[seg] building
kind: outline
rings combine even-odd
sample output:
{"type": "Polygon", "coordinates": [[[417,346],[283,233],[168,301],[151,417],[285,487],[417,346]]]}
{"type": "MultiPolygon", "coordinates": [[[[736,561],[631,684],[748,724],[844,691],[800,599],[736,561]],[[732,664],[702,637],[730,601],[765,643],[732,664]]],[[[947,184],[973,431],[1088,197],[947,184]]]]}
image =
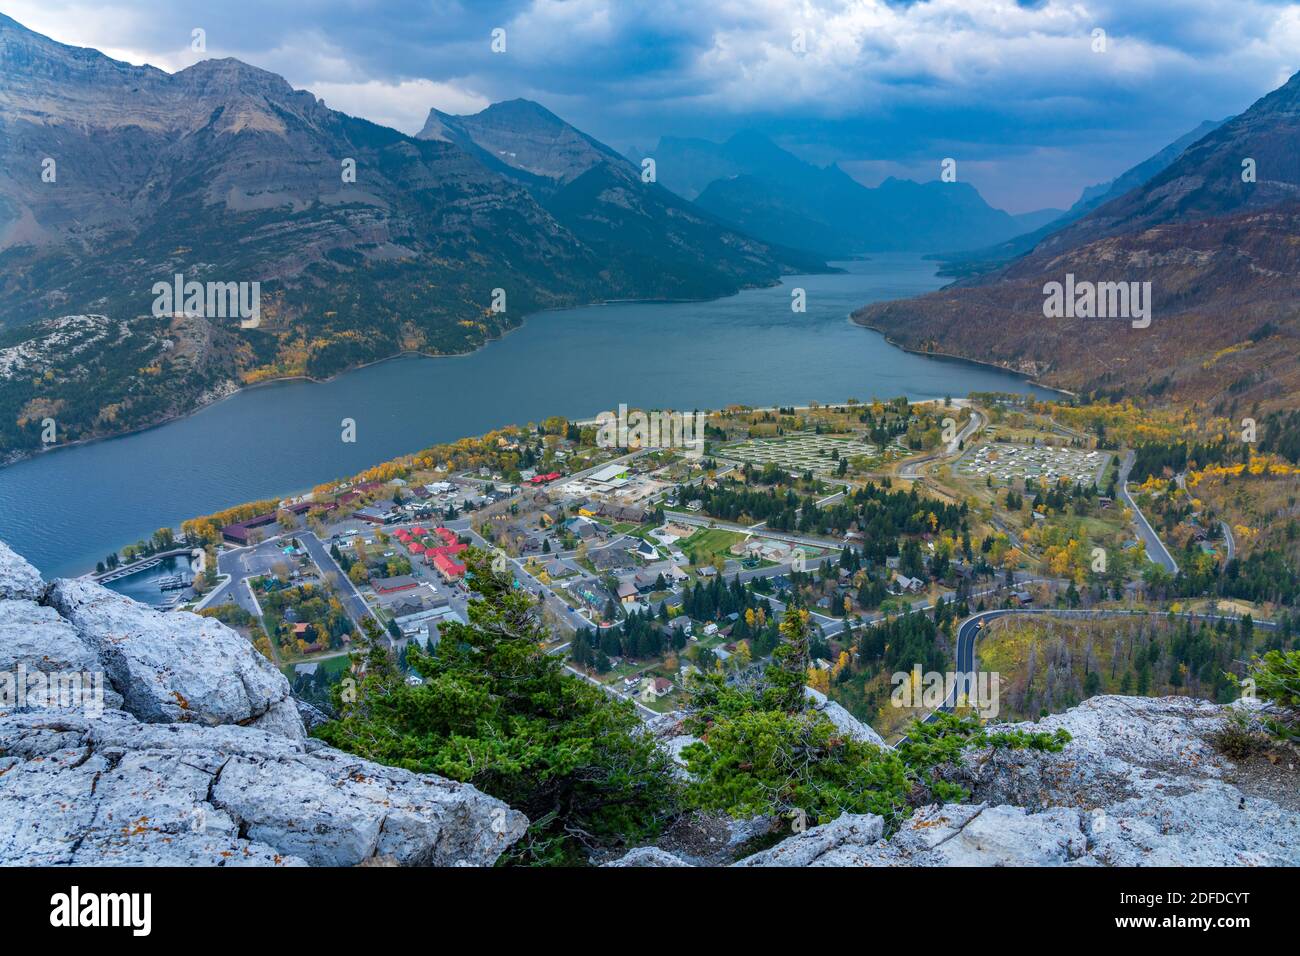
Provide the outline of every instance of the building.
{"type": "Polygon", "coordinates": [[[458,580],[463,577],[466,571],[466,566],[453,557],[465,550],[468,546],[458,543],[433,549],[426,554],[426,559],[431,561],[433,566],[443,581],[448,583],[458,580]]]}
{"type": "Polygon", "coordinates": [[[921,579],[912,577],[899,573],[895,573],[894,578],[895,589],[899,592],[916,593],[924,590],[925,584],[921,579]]]}
{"type": "MultiPolygon", "coordinates": [[[[277,511],[254,516],[239,522],[223,527],[221,532],[224,539],[228,542],[243,546],[249,545],[253,530],[274,524],[277,520],[278,515],[277,511]]],[[[300,516],[314,507],[312,502],[300,502],[283,507],[278,511],[287,511],[296,516],[300,516]]]]}
{"type": "Polygon", "coordinates": [[[383,525],[395,522],[401,517],[401,511],[390,501],[377,503],[371,506],[360,508],[353,513],[353,518],[377,525],[383,525]]]}
{"type": "Polygon", "coordinates": [[[640,593],[634,581],[630,579],[626,579],[619,582],[617,593],[620,603],[626,606],[637,603],[640,593]]]}
{"type": "Polygon", "coordinates": [[[589,476],[587,480],[593,483],[602,484],[612,487],[620,487],[628,482],[627,469],[625,465],[616,464],[606,466],[589,476]]]}
{"type": "Polygon", "coordinates": [[[667,695],[673,688],[672,682],[660,676],[647,681],[641,693],[640,698],[644,703],[652,703],[667,695]]]}
{"type": "Polygon", "coordinates": [[[412,589],[419,587],[419,582],[414,578],[408,575],[401,575],[390,578],[377,578],[372,580],[372,586],[377,595],[390,594],[412,589]]]}

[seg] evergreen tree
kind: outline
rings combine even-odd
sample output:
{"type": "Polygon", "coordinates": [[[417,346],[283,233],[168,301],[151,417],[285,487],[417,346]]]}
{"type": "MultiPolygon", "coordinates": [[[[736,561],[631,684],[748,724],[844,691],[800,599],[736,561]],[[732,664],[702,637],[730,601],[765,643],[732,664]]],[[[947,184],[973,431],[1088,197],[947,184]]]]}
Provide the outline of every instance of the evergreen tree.
{"type": "Polygon", "coordinates": [[[353,702],[336,692],[334,704],[341,718],[318,729],[317,735],[332,745],[380,762],[468,782],[524,812],[532,822],[526,835],[508,851],[508,862],[530,864],[583,863],[589,850],[641,842],[652,837],[673,811],[676,794],[671,761],[644,730],[630,702],[613,700],[600,689],[563,671],[563,660],[540,649],[550,639],[529,596],[513,588],[510,576],[493,574],[487,556],[471,550],[466,561],[478,598],[469,604],[469,624],[444,623],[440,643],[431,655],[412,649],[409,662],[424,679],[423,686],[406,685],[374,624],[368,619],[355,661],[365,672],[353,702]]]}

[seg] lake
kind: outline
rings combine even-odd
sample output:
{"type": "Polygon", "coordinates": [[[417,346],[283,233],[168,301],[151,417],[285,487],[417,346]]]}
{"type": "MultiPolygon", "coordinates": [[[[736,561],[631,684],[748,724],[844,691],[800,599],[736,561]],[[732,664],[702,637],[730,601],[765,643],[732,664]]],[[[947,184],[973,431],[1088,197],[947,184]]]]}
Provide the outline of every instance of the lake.
{"type": "Polygon", "coordinates": [[[844,274],[786,277],[780,285],[707,302],[606,304],[531,315],[519,329],[471,355],[433,358],[404,357],[361,369],[324,383],[282,382],[253,387],[184,419],[120,438],[59,450],[0,470],[0,537],[49,576],[82,573],[113,550],[182,520],[249,500],[287,495],[425,446],[554,415],[587,418],[622,405],[690,410],[737,403],[767,406],[906,396],[914,399],[964,396],[972,391],[1012,391],[1047,396],[1051,393],[995,369],[907,354],[847,319],[850,312],[870,302],[914,296],[944,285],[933,263],[913,255],[885,255],[839,264],[844,274]],[[341,441],[343,418],[356,420],[356,443],[341,441]],[[791,311],[791,291],[806,290],[806,313],[791,311]]]}

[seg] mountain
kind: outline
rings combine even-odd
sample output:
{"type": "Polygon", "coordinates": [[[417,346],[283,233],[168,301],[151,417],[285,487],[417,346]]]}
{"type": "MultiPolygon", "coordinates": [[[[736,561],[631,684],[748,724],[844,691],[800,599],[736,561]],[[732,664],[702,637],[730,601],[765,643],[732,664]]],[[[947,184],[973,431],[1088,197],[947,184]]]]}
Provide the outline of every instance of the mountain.
{"type": "MultiPolygon", "coordinates": [[[[781,271],[822,265],[721,227],[709,215],[658,186],[644,189],[634,166],[533,103],[504,103],[442,135],[432,127],[416,138],[336,111],[273,74],[233,59],[208,59],[172,75],[55,42],[0,14],[0,325],[13,328],[62,316],[99,315],[130,323],[154,311],[154,285],[181,274],[189,281],[261,284],[260,325],[246,330],[226,319],[208,368],[233,367],[238,383],[285,375],[322,377],[406,350],[451,354],[478,347],[538,309],[617,298],[713,297],[776,281],[781,271]],[[505,311],[493,311],[494,288],[505,290],[505,311]],[[635,239],[609,235],[635,221],[635,239]],[[545,139],[559,124],[564,142],[545,139]]],[[[94,351],[64,357],[37,325],[31,333],[9,333],[4,343],[42,356],[22,379],[0,365],[0,454],[39,446],[39,428],[24,407],[115,408],[112,415],[59,420],[67,439],[93,437],[148,423],[157,415],[131,400],[134,379],[119,403],[101,393],[103,372],[85,364],[94,351]]],[[[161,380],[175,371],[156,320],[141,330],[163,343],[155,357],[161,380]]]]}
{"type": "Polygon", "coordinates": [[[1037,229],[1059,219],[1067,211],[1056,208],[1044,208],[1020,214],[1013,214],[1013,218],[1019,228],[1029,231],[1037,229]]]}
{"type": "Polygon", "coordinates": [[[1226,120],[1203,122],[1152,156],[1122,173],[1113,180],[1084,188],[1079,199],[1066,211],[1031,226],[1025,217],[1017,217],[1026,230],[1023,234],[993,246],[959,252],[942,257],[947,264],[941,275],[962,275],[989,270],[1027,253],[1048,236],[1081,218],[1096,208],[1146,183],[1169,166],[1191,145],[1221,126],[1226,120]]]}
{"type": "Polygon", "coordinates": [[[756,237],[812,250],[825,257],[846,257],[873,251],[948,251],[1006,239],[1038,224],[1042,216],[1030,213],[1029,225],[987,204],[969,183],[916,182],[889,178],[873,189],[862,185],[837,166],[820,167],[804,162],[756,132],[746,130],[717,145],[700,139],[662,139],[653,154],[661,182],[721,219],[756,237]]]}
{"type": "Polygon", "coordinates": [[[912,300],[877,304],[859,311],[854,318],[910,348],[955,354],[1029,372],[1054,385],[1087,393],[1159,396],[1188,404],[1205,401],[1215,414],[1292,407],[1300,393],[1300,369],[1295,361],[1300,322],[1300,170],[1293,158],[1300,149],[1300,79],[1300,75],[1187,147],[1160,172],[1040,241],[1031,252],[991,273],[912,300]],[[1064,283],[1070,274],[1076,282],[1150,282],[1150,327],[1135,329],[1127,319],[1045,318],[1047,283],[1064,283]],[[1257,182],[1243,182],[1244,158],[1255,159],[1257,182]]]}
{"type": "Polygon", "coordinates": [[[538,204],[597,254],[613,281],[645,290],[649,298],[707,297],[720,278],[746,284],[775,257],[781,271],[813,272],[826,270],[821,258],[782,247],[779,240],[759,243],[655,182],[643,183],[641,167],[531,101],[518,99],[492,105],[477,114],[456,116],[432,109],[418,139],[439,139],[455,143],[531,193],[538,204]]]}

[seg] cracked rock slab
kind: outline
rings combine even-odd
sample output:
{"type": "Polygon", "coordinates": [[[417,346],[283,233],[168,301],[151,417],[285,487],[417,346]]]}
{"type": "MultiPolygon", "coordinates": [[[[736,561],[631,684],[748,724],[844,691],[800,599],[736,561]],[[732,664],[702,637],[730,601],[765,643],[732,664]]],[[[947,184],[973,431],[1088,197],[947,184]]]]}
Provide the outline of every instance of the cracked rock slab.
{"type": "Polygon", "coordinates": [[[162,613],[84,579],[62,579],[52,587],[47,602],[76,629],[83,642],[94,652],[123,700],[123,708],[141,720],[151,722],[192,722],[210,725],[261,721],[267,728],[301,739],[305,734],[284,676],[237,632],[218,621],[185,612],[162,613]]]}
{"type": "Polygon", "coordinates": [[[405,865],[489,865],[526,831],[527,818],[467,784],[378,765],[324,746],[316,746],[248,727],[142,724],[123,711],[108,711],[99,719],[63,710],[0,715],[0,865],[353,865],[379,860],[405,865]]]}
{"type": "MultiPolygon", "coordinates": [[[[6,687],[15,706],[20,704],[17,685],[20,679],[27,689],[22,698],[40,695],[34,706],[56,706],[83,707],[97,711],[121,706],[122,698],[109,684],[97,657],[71,625],[60,617],[54,609],[25,600],[0,600],[0,676],[0,683],[12,682],[12,687],[6,687]],[[47,675],[39,688],[32,685],[30,675],[38,674],[47,675]]],[[[0,693],[0,707],[4,706],[4,695],[0,693]]]]}
{"type": "Polygon", "coordinates": [[[44,596],[47,587],[40,574],[27,560],[0,541],[0,600],[15,600],[38,601],[44,596]]]}

